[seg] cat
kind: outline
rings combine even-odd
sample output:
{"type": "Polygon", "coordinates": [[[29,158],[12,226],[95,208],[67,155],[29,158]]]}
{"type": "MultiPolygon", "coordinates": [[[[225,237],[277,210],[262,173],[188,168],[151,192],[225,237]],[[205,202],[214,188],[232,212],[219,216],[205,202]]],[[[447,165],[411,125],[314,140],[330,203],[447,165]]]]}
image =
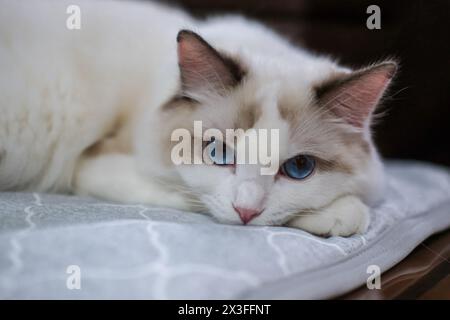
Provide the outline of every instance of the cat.
{"type": "MultiPolygon", "coordinates": [[[[396,72],[397,62],[388,60],[355,70],[340,65],[331,58],[314,54],[293,44],[262,24],[239,16],[228,15],[199,20],[181,10],[156,3],[106,0],[102,1],[0,0],[0,190],[71,193],[124,203],[139,203],[207,213],[222,223],[256,225],[285,225],[323,236],[347,236],[365,232],[370,221],[370,207],[382,199],[385,181],[382,162],[370,135],[373,114],[396,72]],[[253,128],[277,129],[280,169],[275,175],[261,175],[256,165],[222,163],[187,165],[175,165],[171,158],[171,133],[180,127],[192,132],[194,122],[200,120],[206,128],[247,130],[253,128]],[[67,7],[74,4],[80,8],[80,29],[67,28],[67,7]]],[[[214,145],[217,151],[224,147],[222,141],[214,140],[214,145]]]]}

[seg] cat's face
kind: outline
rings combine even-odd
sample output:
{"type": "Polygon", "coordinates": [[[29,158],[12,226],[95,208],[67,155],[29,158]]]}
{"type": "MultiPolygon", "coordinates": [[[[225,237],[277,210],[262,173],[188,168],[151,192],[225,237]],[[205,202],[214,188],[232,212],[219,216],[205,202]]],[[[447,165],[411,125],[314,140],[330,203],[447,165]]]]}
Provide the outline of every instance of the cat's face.
{"type": "Polygon", "coordinates": [[[164,111],[171,120],[171,128],[184,128],[191,133],[192,139],[200,148],[192,148],[190,158],[204,160],[197,164],[182,164],[174,167],[205,209],[222,222],[237,224],[274,225],[281,224],[296,216],[309,213],[328,204],[341,195],[354,194],[369,198],[379,180],[379,162],[370,138],[369,128],[371,115],[395,71],[395,63],[389,62],[352,73],[336,67],[331,63],[317,65],[315,72],[321,76],[307,76],[304,66],[291,66],[292,62],[274,61],[253,62],[242,57],[239,63],[219,53],[193,32],[181,31],[178,38],[178,51],[183,94],[167,104],[164,111]],[[248,152],[245,163],[237,163],[237,147],[250,140],[243,135],[238,135],[235,140],[227,141],[226,129],[240,129],[248,133],[255,129],[257,140],[258,161],[251,163],[248,152]],[[217,129],[223,133],[223,140],[200,135],[194,129],[194,121],[201,121],[203,135],[207,129],[217,129]],[[268,136],[275,132],[271,139],[264,139],[261,129],[265,129],[268,136]],[[270,162],[263,161],[260,154],[269,156],[270,162]]]}

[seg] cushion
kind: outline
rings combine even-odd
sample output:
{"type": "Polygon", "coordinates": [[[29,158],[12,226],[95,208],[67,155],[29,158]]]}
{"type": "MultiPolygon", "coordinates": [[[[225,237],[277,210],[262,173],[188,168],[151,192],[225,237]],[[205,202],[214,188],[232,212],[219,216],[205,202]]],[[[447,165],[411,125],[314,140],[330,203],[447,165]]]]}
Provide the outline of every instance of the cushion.
{"type": "Polygon", "coordinates": [[[371,212],[372,220],[367,233],[346,238],[340,237],[322,238],[297,229],[279,227],[235,226],[219,224],[206,215],[141,205],[121,205],[94,199],[63,195],[28,193],[0,193],[0,299],[13,298],[84,299],[88,298],[189,299],[330,298],[344,293],[365,283],[369,276],[368,267],[374,265],[385,271],[400,261],[427,237],[450,226],[450,173],[448,169],[416,162],[392,161],[386,164],[388,184],[384,201],[371,212]]]}

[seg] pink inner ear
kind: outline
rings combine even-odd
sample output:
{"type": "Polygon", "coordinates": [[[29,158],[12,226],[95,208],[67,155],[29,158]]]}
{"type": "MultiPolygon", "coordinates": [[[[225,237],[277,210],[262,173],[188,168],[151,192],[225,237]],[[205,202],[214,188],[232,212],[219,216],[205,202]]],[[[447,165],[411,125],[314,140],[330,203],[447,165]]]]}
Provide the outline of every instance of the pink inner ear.
{"type": "Polygon", "coordinates": [[[397,66],[393,63],[384,63],[365,70],[355,72],[324,94],[323,99],[323,104],[338,116],[343,119],[348,123],[361,129],[369,119],[375,109],[394,74],[397,66]]]}
{"type": "Polygon", "coordinates": [[[183,87],[189,90],[204,89],[221,90],[233,84],[235,79],[222,58],[218,52],[197,35],[193,33],[186,33],[178,38],[178,59],[182,80],[183,87]]]}

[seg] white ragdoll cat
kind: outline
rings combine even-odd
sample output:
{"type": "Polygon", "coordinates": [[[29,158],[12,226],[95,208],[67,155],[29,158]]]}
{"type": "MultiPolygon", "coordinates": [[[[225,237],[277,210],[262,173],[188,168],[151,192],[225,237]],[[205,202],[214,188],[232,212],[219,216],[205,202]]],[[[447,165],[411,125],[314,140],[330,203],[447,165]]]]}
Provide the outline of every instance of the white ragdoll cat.
{"type": "Polygon", "coordinates": [[[387,61],[356,71],[340,66],[328,58],[316,56],[293,45],[266,27],[241,17],[228,16],[199,21],[178,10],[151,3],[124,1],[0,0],[0,190],[30,190],[40,192],[68,192],[126,203],[142,203],[208,213],[221,222],[235,224],[266,225],[287,225],[321,235],[346,236],[366,231],[369,221],[369,205],[376,203],[382,195],[384,181],[382,164],[371,138],[370,125],[373,112],[396,71],[396,63],[387,61]],[[179,127],[192,131],[194,120],[201,120],[205,128],[227,129],[276,128],[280,133],[278,145],[281,168],[276,175],[261,175],[258,165],[222,165],[218,164],[176,165],[171,160],[171,132],[179,127]],[[68,5],[78,5],[81,11],[81,29],[67,29],[68,5]]]}

